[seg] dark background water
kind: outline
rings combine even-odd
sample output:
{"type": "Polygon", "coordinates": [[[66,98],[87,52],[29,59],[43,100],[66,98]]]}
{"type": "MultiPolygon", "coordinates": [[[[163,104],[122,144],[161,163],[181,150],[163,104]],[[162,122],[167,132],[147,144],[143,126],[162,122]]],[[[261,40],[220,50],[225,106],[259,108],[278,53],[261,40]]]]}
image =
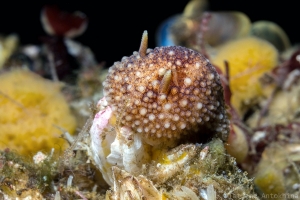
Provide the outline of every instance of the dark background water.
{"type": "MultiPolygon", "coordinates": [[[[85,45],[89,46],[95,54],[98,61],[105,61],[107,66],[112,65],[114,61],[118,61],[124,56],[129,56],[134,51],[138,50],[141,37],[144,30],[148,30],[149,38],[149,48],[155,48],[155,33],[160,23],[165,19],[175,14],[182,12],[189,0],[157,0],[141,1],[96,1],[92,2],[86,1],[80,1],[71,3],[67,3],[60,1],[40,1],[36,3],[17,3],[13,1],[6,1],[2,2],[0,12],[0,34],[17,33],[20,38],[21,44],[40,44],[39,37],[45,35],[40,22],[40,12],[43,6],[47,4],[54,4],[65,10],[72,11],[80,10],[88,16],[89,20],[89,25],[85,33],[74,39],[85,45]]],[[[274,22],[281,26],[287,33],[292,43],[296,43],[300,42],[300,22],[299,8],[296,1],[291,1],[272,3],[274,1],[250,0],[252,1],[222,0],[209,0],[209,10],[214,11],[240,11],[245,13],[250,18],[252,22],[259,20],[269,20],[274,22]]]]}

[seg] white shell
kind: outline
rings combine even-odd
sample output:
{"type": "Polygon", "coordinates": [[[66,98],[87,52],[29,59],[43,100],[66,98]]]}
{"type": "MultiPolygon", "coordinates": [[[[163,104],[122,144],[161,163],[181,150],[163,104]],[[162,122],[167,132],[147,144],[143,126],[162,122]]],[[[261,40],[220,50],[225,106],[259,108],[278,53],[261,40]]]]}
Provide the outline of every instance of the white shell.
{"type": "Polygon", "coordinates": [[[122,127],[119,129],[108,122],[114,113],[109,105],[108,107],[105,99],[101,99],[96,106],[99,108],[105,108],[98,112],[95,116],[93,123],[90,130],[90,138],[91,136],[90,144],[91,156],[95,164],[99,169],[102,173],[104,179],[109,185],[113,186],[113,177],[112,166],[117,166],[125,170],[130,173],[139,174],[141,170],[143,164],[149,161],[149,157],[148,153],[145,149],[145,146],[149,146],[147,144],[143,144],[140,134],[134,134],[130,129],[126,127],[122,127]]]}
{"type": "MultiPolygon", "coordinates": [[[[111,171],[111,165],[106,161],[107,153],[110,148],[110,146],[114,139],[116,134],[114,131],[111,131],[110,134],[106,134],[104,130],[105,128],[109,128],[110,124],[109,125],[109,120],[112,114],[112,110],[108,105],[105,109],[101,110],[96,114],[92,125],[90,131],[90,138],[91,136],[90,144],[91,156],[96,166],[99,168],[103,175],[103,177],[108,184],[112,184],[113,181],[111,175],[110,177],[111,171]],[[103,173],[103,172],[107,172],[108,173],[103,173]]],[[[99,104],[101,104],[101,100],[100,99],[99,104]]]]}
{"type": "Polygon", "coordinates": [[[153,184],[153,183],[144,176],[140,175],[136,177],[129,173],[116,167],[112,168],[113,171],[114,185],[111,191],[106,192],[106,199],[110,200],[129,199],[142,199],[141,197],[143,197],[143,199],[154,199],[160,200],[162,199],[162,195],[153,184]]]}
{"type": "Polygon", "coordinates": [[[141,135],[139,134],[134,134],[130,129],[126,127],[122,127],[118,133],[114,141],[111,145],[110,149],[111,153],[107,156],[107,160],[111,165],[115,165],[124,169],[128,172],[134,174],[140,174],[141,170],[141,165],[147,161],[148,161],[149,157],[149,156],[146,150],[145,152],[144,145],[142,144],[141,135]]]}

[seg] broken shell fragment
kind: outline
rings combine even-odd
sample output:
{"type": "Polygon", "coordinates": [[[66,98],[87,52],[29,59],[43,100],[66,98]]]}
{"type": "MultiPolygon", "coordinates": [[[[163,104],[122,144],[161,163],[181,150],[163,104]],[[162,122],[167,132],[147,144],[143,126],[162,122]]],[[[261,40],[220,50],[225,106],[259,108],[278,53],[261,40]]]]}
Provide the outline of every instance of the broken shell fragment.
{"type": "Polygon", "coordinates": [[[162,199],[162,195],[153,184],[153,183],[144,176],[140,175],[136,177],[129,173],[116,167],[112,167],[114,182],[113,190],[107,191],[106,195],[106,199],[110,200],[129,199],[158,199],[156,200],[162,199]]]}
{"type": "Polygon", "coordinates": [[[105,97],[98,101],[97,107],[102,108],[95,116],[90,132],[91,141],[90,145],[91,149],[90,151],[90,155],[95,164],[99,169],[102,172],[104,180],[110,185],[113,185],[113,173],[111,167],[116,166],[126,170],[126,171],[135,175],[140,174],[141,170],[142,164],[149,162],[149,149],[147,144],[143,144],[140,134],[134,134],[130,128],[124,127],[119,128],[115,127],[115,118],[112,114],[112,110],[110,106],[104,106],[108,104],[107,103],[105,97]]]}
{"type": "Polygon", "coordinates": [[[107,157],[107,162],[113,165],[121,167],[127,171],[133,174],[140,174],[141,172],[141,165],[149,160],[149,156],[147,152],[146,145],[143,145],[140,136],[141,135],[135,134],[130,129],[126,127],[122,127],[117,133],[116,137],[114,141],[111,145],[111,151],[109,155],[107,157]]]}
{"type": "MultiPolygon", "coordinates": [[[[112,112],[111,108],[108,106],[106,106],[105,109],[101,110],[96,114],[91,127],[90,132],[90,151],[88,151],[91,157],[95,164],[100,170],[100,171],[106,173],[103,173],[103,177],[108,184],[112,184],[111,170],[111,166],[106,160],[106,158],[109,154],[110,146],[114,139],[116,134],[114,131],[111,131],[110,134],[105,135],[104,130],[114,129],[113,128],[109,122],[110,118],[111,118],[112,112]]],[[[103,99],[99,100],[98,104],[99,108],[106,104],[106,101],[104,97],[103,99]]]]}
{"type": "MultiPolygon", "coordinates": [[[[103,177],[108,184],[111,185],[113,184],[113,174],[111,168],[113,166],[118,166],[130,173],[137,174],[141,173],[141,168],[142,164],[148,162],[149,157],[146,144],[142,144],[142,141],[140,135],[132,133],[131,129],[124,127],[117,129],[114,125],[114,116],[112,116],[112,111],[109,105],[104,108],[105,109],[99,111],[96,115],[92,126],[90,130],[91,140],[91,156],[96,165],[100,170],[103,174],[103,177]]],[[[105,98],[99,101],[98,106],[101,107],[107,103],[105,98]]]]}

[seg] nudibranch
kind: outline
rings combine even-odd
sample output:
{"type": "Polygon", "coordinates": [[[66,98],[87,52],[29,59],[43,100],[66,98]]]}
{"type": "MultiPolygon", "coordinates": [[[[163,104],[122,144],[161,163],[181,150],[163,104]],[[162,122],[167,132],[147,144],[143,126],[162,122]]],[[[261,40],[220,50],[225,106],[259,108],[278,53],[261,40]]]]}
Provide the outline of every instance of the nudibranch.
{"type": "Polygon", "coordinates": [[[200,138],[206,134],[215,135],[225,141],[227,140],[229,129],[229,122],[224,101],[223,90],[219,76],[216,70],[204,56],[193,50],[179,46],[157,47],[154,49],[148,49],[148,35],[146,30],[143,34],[139,52],[133,52],[132,56],[122,58],[121,62],[115,62],[108,72],[106,79],[103,83],[104,93],[107,103],[112,109],[112,113],[116,120],[116,124],[120,127],[127,127],[137,134],[141,134],[143,141],[153,146],[159,145],[172,144],[176,141],[183,138],[183,135],[193,135],[198,134],[200,138]]]}

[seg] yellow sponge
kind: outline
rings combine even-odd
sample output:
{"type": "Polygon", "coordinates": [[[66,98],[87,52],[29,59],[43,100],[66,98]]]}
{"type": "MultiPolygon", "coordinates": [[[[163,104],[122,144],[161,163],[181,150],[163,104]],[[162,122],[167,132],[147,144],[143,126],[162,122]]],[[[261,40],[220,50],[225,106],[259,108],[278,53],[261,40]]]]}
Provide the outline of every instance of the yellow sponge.
{"type": "Polygon", "coordinates": [[[71,133],[75,132],[76,124],[76,120],[71,114],[70,110],[66,101],[60,91],[60,85],[45,79],[29,71],[21,70],[11,70],[0,75],[0,132],[1,136],[0,145],[0,149],[7,148],[14,150],[23,155],[28,154],[32,155],[38,151],[48,151],[52,148],[59,150],[65,149],[66,144],[65,140],[58,137],[63,133],[59,128],[61,128],[71,133]]]}
{"type": "Polygon", "coordinates": [[[230,83],[232,94],[232,103],[234,107],[238,110],[241,115],[242,109],[243,104],[246,105],[256,98],[263,96],[263,90],[261,85],[259,79],[263,74],[269,71],[275,67],[278,63],[278,53],[276,49],[273,45],[266,41],[255,37],[246,37],[244,38],[238,39],[227,43],[219,48],[217,55],[211,59],[212,63],[221,68],[222,71],[225,72],[225,67],[224,60],[228,61],[229,65],[230,83]]]}

